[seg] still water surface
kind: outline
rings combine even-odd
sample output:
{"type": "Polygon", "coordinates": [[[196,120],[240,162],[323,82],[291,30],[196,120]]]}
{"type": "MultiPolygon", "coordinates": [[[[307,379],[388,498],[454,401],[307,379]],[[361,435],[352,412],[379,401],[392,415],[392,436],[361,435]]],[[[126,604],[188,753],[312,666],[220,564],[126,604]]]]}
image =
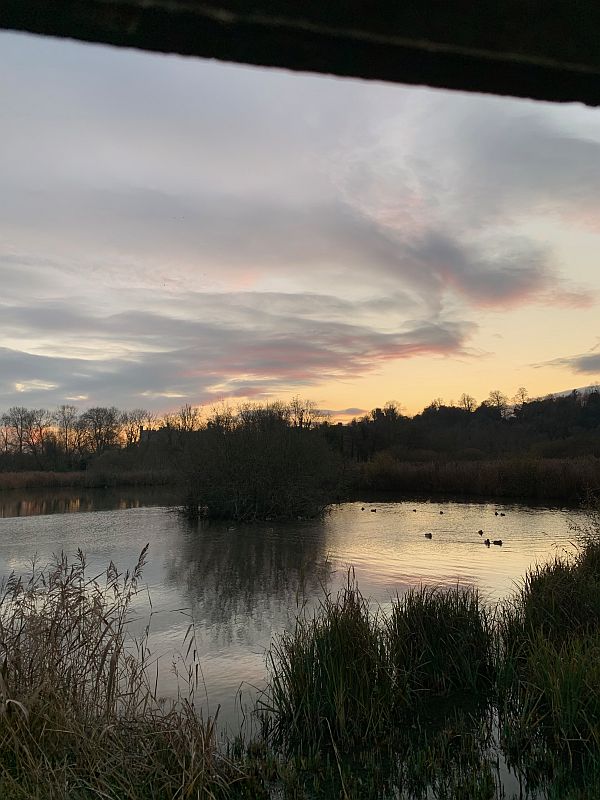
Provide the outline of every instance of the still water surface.
{"type": "MultiPolygon", "coordinates": [[[[334,592],[346,582],[348,566],[353,566],[362,594],[385,607],[396,593],[423,582],[445,585],[459,583],[476,585],[491,603],[509,595],[529,565],[572,547],[572,524],[583,520],[582,512],[507,504],[410,501],[342,504],[320,521],[235,526],[223,524],[191,526],[172,509],[173,495],[161,490],[123,492],[92,490],[82,494],[67,491],[0,494],[0,575],[28,572],[34,554],[41,565],[62,551],[72,556],[80,547],[86,554],[91,573],[103,570],[111,559],[122,570],[133,567],[142,548],[149,542],[149,558],[143,575],[152,601],[150,647],[161,656],[160,687],[166,695],[176,691],[171,663],[182,650],[185,633],[193,618],[209,711],[220,707],[220,722],[236,731],[241,717],[240,704],[248,704],[265,679],[265,652],[273,636],[291,626],[300,605],[314,606],[327,590],[334,592]],[[502,546],[485,547],[483,538],[502,539],[502,546]]],[[[149,602],[144,594],[138,609],[144,624],[148,621],[149,602]]]]}

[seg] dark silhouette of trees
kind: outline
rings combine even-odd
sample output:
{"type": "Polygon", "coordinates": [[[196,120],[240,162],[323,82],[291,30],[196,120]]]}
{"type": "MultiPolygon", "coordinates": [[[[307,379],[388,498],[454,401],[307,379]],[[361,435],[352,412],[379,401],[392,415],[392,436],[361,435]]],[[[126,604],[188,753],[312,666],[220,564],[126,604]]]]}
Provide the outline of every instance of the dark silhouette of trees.
{"type": "Polygon", "coordinates": [[[529,397],[527,389],[524,387],[519,387],[513,399],[513,402],[516,410],[521,410],[528,400],[529,397]]]}
{"type": "Polygon", "coordinates": [[[0,470],[69,470],[100,464],[110,469],[186,469],[204,470],[203,498],[210,487],[215,498],[220,473],[242,497],[242,486],[252,486],[255,500],[252,513],[244,503],[244,514],[280,514],[272,498],[278,493],[303,516],[309,512],[290,500],[289,486],[295,486],[297,493],[304,486],[310,507],[317,507],[323,495],[311,488],[318,479],[328,486],[328,469],[334,474],[342,462],[350,469],[377,459],[382,463],[433,463],[518,458],[539,459],[587,456],[600,458],[600,389],[530,400],[526,388],[519,387],[511,404],[497,388],[479,406],[471,395],[463,393],[455,406],[437,398],[413,418],[404,415],[398,402],[390,402],[347,424],[333,423],[310,401],[296,397],[287,403],[275,402],[267,404],[243,403],[236,407],[222,402],[203,414],[200,408],[187,404],[159,421],[142,408],[125,411],[110,406],[81,409],[65,404],[52,411],[15,405],[0,415],[0,470]]]}
{"type": "Polygon", "coordinates": [[[248,521],[317,516],[340,492],[341,460],[329,445],[320,428],[313,424],[319,415],[314,405],[296,400],[289,404],[277,403],[264,405],[242,404],[237,413],[225,413],[219,408],[209,417],[206,427],[190,440],[189,455],[189,492],[186,506],[190,515],[248,521]]]}
{"type": "Polygon", "coordinates": [[[463,393],[460,398],[459,403],[460,408],[464,411],[468,413],[472,413],[476,409],[477,405],[476,399],[467,393],[463,393]]]}
{"type": "Polygon", "coordinates": [[[132,446],[140,441],[141,433],[144,428],[151,420],[151,416],[145,409],[137,408],[130,411],[121,412],[120,417],[120,423],[126,446],[132,446]]]}
{"type": "Polygon", "coordinates": [[[22,455],[26,446],[27,430],[30,419],[30,411],[24,407],[12,406],[2,417],[3,424],[7,430],[7,435],[16,445],[18,453],[22,455]]]}
{"type": "Polygon", "coordinates": [[[78,409],[72,405],[64,404],[57,407],[52,417],[57,429],[57,437],[63,450],[64,455],[67,462],[69,461],[76,450],[78,441],[77,432],[77,423],[79,415],[78,409]]]}
{"type": "Polygon", "coordinates": [[[496,388],[495,390],[490,391],[488,398],[485,402],[488,406],[495,409],[501,417],[505,417],[508,407],[508,397],[496,388]]]}
{"type": "Polygon", "coordinates": [[[94,454],[98,454],[110,448],[118,446],[120,430],[120,413],[118,409],[114,407],[93,407],[84,412],[79,419],[79,428],[83,435],[80,442],[85,444],[94,454]]]}

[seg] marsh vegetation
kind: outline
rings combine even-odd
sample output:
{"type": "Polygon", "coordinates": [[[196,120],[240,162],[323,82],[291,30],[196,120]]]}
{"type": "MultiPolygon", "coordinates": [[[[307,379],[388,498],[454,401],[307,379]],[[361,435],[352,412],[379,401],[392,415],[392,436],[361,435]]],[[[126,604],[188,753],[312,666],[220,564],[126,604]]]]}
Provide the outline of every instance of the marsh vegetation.
{"type": "Polygon", "coordinates": [[[169,797],[402,798],[511,798],[519,781],[524,798],[583,798],[596,796],[600,781],[600,518],[592,511],[573,557],[559,556],[528,571],[515,595],[492,609],[472,587],[417,587],[395,597],[386,611],[364,599],[351,571],[339,594],[325,594],[316,609],[300,611],[293,629],[275,638],[267,658],[269,682],[255,704],[253,734],[219,740],[214,719],[199,714],[200,675],[192,625],[186,638],[187,659],[179,666],[179,694],[171,702],[161,700],[156,689],[157,660],[150,654],[148,637],[134,638],[129,630],[133,603],[140,590],[145,553],[131,573],[120,574],[113,564],[102,575],[90,575],[83,554],[71,563],[61,556],[48,568],[9,578],[0,597],[1,695],[0,734],[0,791],[7,798],[158,798],[169,797]]]}

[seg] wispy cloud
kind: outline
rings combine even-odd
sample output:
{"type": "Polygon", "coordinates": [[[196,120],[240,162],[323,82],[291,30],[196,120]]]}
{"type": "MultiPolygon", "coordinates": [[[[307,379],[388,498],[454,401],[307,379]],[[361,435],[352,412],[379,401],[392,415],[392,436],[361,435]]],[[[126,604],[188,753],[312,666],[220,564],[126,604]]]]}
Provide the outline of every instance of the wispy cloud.
{"type": "Polygon", "coordinates": [[[353,378],[370,373],[386,361],[424,355],[445,355],[462,352],[474,326],[469,322],[417,320],[405,323],[394,332],[380,331],[360,318],[371,313],[370,301],[353,304],[355,324],[336,319],[340,309],[336,298],[331,298],[331,312],[324,297],[308,309],[312,295],[271,295],[272,306],[259,311],[262,296],[242,295],[198,295],[197,311],[204,319],[183,319],[161,314],[133,310],[105,317],[90,312],[76,312],[65,305],[54,303],[2,307],[0,330],[5,337],[9,331],[21,338],[28,332],[33,346],[38,339],[37,353],[5,348],[0,354],[0,374],[13,376],[10,381],[0,382],[0,398],[9,396],[16,382],[40,389],[35,396],[48,402],[60,402],[67,396],[85,395],[95,402],[106,402],[109,396],[123,403],[134,398],[144,398],[155,408],[169,398],[187,398],[201,403],[218,395],[247,396],[313,385],[332,378],[353,378]],[[120,349],[120,354],[94,359],[78,357],[78,339],[83,336],[111,352],[113,341],[120,349]],[[51,332],[51,342],[38,338],[51,332]],[[296,313],[289,313],[296,300],[296,313]],[[278,299],[283,307],[277,312],[278,299]]]}
{"type": "MultiPolygon", "coordinates": [[[[584,310],[597,302],[593,289],[574,278],[549,230],[554,225],[591,231],[600,215],[600,129],[592,112],[581,109],[570,114],[542,105],[264,71],[1,33],[3,127],[0,133],[0,286],[0,405],[26,394],[28,402],[49,404],[71,398],[165,407],[183,399],[199,402],[221,396],[258,397],[372,375],[392,363],[425,357],[473,358],[475,341],[489,313],[536,305],[584,310]],[[551,234],[532,233],[541,219],[551,234]]],[[[595,356],[578,356],[564,364],[582,372],[595,356]]]]}
{"type": "Polygon", "coordinates": [[[589,352],[587,353],[557,358],[533,366],[537,367],[544,366],[553,366],[567,368],[577,373],[584,374],[595,374],[600,375],[600,352],[589,352]]]}

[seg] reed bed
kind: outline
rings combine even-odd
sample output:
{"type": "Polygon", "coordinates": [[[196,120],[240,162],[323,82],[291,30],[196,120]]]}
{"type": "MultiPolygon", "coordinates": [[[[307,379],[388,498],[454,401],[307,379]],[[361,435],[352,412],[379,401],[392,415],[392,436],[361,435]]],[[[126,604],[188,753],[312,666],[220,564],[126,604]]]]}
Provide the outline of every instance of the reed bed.
{"type": "Polygon", "coordinates": [[[410,462],[396,459],[387,451],[376,455],[372,461],[361,466],[355,478],[358,488],[406,493],[435,493],[456,494],[469,496],[531,498],[535,499],[581,501],[589,490],[600,488],[600,459],[593,456],[570,458],[500,458],[495,460],[410,462]]]}
{"type": "Polygon", "coordinates": [[[0,490],[10,490],[64,488],[104,488],[120,486],[127,486],[164,485],[177,483],[178,479],[177,475],[171,471],[166,470],[109,471],[92,469],[88,471],[42,471],[0,472],[0,490]]]}
{"type": "Polygon", "coordinates": [[[535,760],[547,764],[547,771],[551,773],[554,761],[564,759],[590,774],[600,771],[600,540],[600,521],[597,510],[591,510],[586,527],[577,531],[579,538],[577,550],[571,557],[557,556],[546,564],[534,566],[526,575],[520,588],[499,614],[497,633],[499,658],[497,687],[504,730],[503,736],[508,749],[521,752],[521,758],[535,752],[535,760]]]}
{"type": "Polygon", "coordinates": [[[176,703],[166,704],[157,696],[153,679],[155,667],[144,640],[135,643],[128,635],[128,620],[146,556],[144,549],[135,570],[121,575],[112,563],[102,576],[88,577],[83,553],[70,563],[63,555],[47,569],[34,568],[28,580],[12,576],[4,583],[0,599],[0,796],[4,798],[51,800],[183,798],[259,797],[248,774],[218,753],[213,720],[204,720],[195,713],[193,673],[186,693],[176,703]]]}

